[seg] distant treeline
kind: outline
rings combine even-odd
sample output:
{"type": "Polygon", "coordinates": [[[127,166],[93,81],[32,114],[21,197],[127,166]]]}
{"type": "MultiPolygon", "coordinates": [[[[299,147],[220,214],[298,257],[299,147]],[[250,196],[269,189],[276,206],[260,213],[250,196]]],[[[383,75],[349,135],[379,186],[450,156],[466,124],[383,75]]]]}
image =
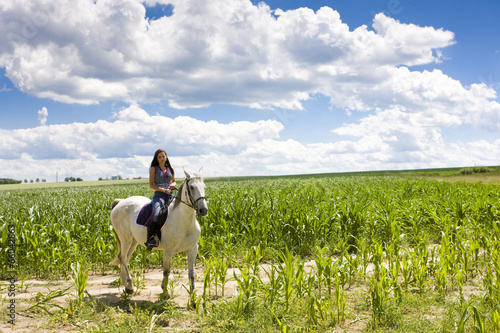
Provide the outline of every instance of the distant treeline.
{"type": "Polygon", "coordinates": [[[0,184],[18,184],[23,182],[21,180],[17,180],[8,178],[0,178],[0,184]]]}
{"type": "MultiPolygon", "coordinates": [[[[0,178],[0,185],[5,184],[19,184],[23,182],[22,180],[17,180],[9,178],[0,178]]],[[[46,179],[44,179],[36,178],[36,184],[41,182],[44,183],[46,182],[46,179]]],[[[31,179],[29,182],[28,179],[24,179],[24,183],[29,183],[27,182],[34,183],[35,181],[35,180],[31,179]]]]}
{"type": "Polygon", "coordinates": [[[83,179],[79,177],[78,178],[72,177],[66,177],[65,180],[65,182],[72,182],[79,181],[83,181],[83,179]]]}
{"type": "Polygon", "coordinates": [[[487,167],[481,166],[474,166],[476,167],[462,168],[460,171],[460,173],[464,175],[468,175],[476,173],[484,173],[491,172],[492,170],[492,169],[487,167]]]}

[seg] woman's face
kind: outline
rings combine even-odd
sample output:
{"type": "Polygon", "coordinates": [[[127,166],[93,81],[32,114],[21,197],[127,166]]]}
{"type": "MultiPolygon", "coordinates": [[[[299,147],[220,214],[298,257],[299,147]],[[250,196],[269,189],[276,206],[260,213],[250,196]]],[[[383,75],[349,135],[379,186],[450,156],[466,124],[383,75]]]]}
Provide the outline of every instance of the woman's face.
{"type": "Polygon", "coordinates": [[[159,164],[164,165],[166,162],[167,156],[164,152],[160,152],[157,156],[157,161],[158,159],[159,164]]]}

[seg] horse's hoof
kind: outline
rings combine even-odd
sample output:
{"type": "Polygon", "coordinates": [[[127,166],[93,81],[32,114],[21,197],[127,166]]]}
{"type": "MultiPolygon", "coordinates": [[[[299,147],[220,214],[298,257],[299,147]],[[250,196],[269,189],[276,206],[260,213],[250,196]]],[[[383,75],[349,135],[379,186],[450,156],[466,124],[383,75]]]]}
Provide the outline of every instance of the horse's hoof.
{"type": "Polygon", "coordinates": [[[134,290],[132,289],[125,288],[125,292],[128,294],[133,294],[134,292],[134,290]]]}

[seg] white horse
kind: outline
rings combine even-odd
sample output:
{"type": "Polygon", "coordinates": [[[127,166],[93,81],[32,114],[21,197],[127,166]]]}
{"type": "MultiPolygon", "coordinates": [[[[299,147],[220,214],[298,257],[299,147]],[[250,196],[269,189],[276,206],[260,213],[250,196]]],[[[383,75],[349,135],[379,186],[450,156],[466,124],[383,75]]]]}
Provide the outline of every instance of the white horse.
{"type": "MultiPolygon", "coordinates": [[[[186,177],[181,185],[174,200],[168,208],[168,217],[161,230],[161,240],[158,247],[154,250],[163,250],[163,278],[161,286],[163,290],[162,297],[167,297],[167,288],[172,258],[176,253],[185,252],[188,260],[188,274],[190,281],[191,293],[194,289],[194,265],[197,254],[201,230],[196,218],[196,214],[203,217],[207,215],[208,209],[204,192],[205,186],[202,176],[203,167],[198,174],[191,175],[184,170],[186,177]]],[[[136,219],[143,206],[152,200],[141,196],[134,196],[126,199],[115,199],[112,204],[112,210],[110,216],[118,246],[118,255],[110,264],[115,265],[121,265],[121,282],[127,293],[134,293],[132,278],[128,269],[127,265],[138,243],[144,246],[147,236],[147,228],[136,223],[136,219]]]]}

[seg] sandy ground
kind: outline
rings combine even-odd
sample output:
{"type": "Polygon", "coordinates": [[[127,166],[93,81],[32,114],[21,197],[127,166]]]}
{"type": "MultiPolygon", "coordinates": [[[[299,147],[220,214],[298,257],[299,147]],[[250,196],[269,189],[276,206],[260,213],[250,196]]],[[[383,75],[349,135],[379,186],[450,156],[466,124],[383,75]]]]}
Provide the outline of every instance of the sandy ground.
{"type": "MultiPolygon", "coordinates": [[[[53,299],[49,304],[56,304],[66,308],[70,298],[75,299],[76,291],[73,281],[69,278],[65,280],[51,281],[32,279],[23,281],[24,291],[16,294],[16,324],[14,328],[3,320],[0,324],[0,332],[59,332],[53,329],[42,329],[44,318],[39,315],[32,317],[29,312],[22,311],[33,303],[38,293],[47,294],[51,291],[63,290],[69,287],[66,295],[53,299]]],[[[89,275],[86,287],[87,292],[91,295],[94,300],[118,307],[124,304],[121,297],[124,287],[116,285],[116,281],[119,277],[119,273],[111,272],[106,275],[89,275]]],[[[150,270],[144,273],[143,284],[138,293],[131,295],[130,304],[145,302],[155,303],[159,301],[159,297],[162,291],[161,286],[163,275],[162,270],[160,268],[150,270]]],[[[171,298],[181,309],[187,310],[189,294],[185,288],[189,288],[187,269],[173,268],[169,279],[174,282],[174,292],[171,298]]],[[[233,274],[240,275],[239,270],[235,268],[228,268],[224,297],[230,297],[235,294],[237,283],[233,278],[233,274]]],[[[200,265],[195,267],[196,285],[196,295],[201,295],[203,291],[204,268],[200,265]]],[[[464,288],[464,293],[467,300],[472,295],[480,293],[479,283],[477,282],[464,288]]],[[[366,323],[356,322],[349,327],[348,332],[359,332],[365,327],[366,323]]],[[[260,277],[264,283],[268,281],[265,271],[270,269],[268,264],[260,265],[260,277]]],[[[315,266],[315,261],[307,261],[304,266],[307,273],[315,266]]],[[[80,331],[79,327],[71,327],[65,326],[63,332],[80,331]]],[[[367,286],[358,286],[346,292],[352,293],[361,288],[367,290],[367,286]]],[[[369,264],[367,272],[372,272],[373,264],[369,264]]],[[[2,289],[2,298],[6,299],[6,291],[2,289]]],[[[5,289],[5,281],[1,288],[5,289]]],[[[173,327],[168,331],[176,331],[173,327]]],[[[17,281],[18,288],[21,282],[17,281]]],[[[54,306],[52,310],[58,310],[54,306]]]]}
{"type": "MultiPolygon", "coordinates": [[[[33,304],[38,293],[47,294],[51,291],[63,290],[70,287],[66,295],[54,299],[49,303],[67,307],[70,298],[74,299],[76,294],[74,283],[71,279],[52,281],[32,279],[23,281],[25,290],[16,294],[16,323],[13,332],[54,332],[54,330],[39,328],[44,319],[30,317],[24,309],[33,304]]],[[[111,273],[107,275],[89,275],[86,286],[86,290],[94,300],[103,302],[113,306],[119,306],[124,286],[117,286],[115,282],[119,277],[119,273],[111,273]]],[[[159,268],[144,273],[143,286],[138,293],[132,294],[130,298],[130,304],[143,301],[154,303],[159,301],[159,297],[162,291],[161,286],[163,271],[159,268]]],[[[173,268],[169,278],[175,285],[172,299],[180,308],[187,309],[189,294],[185,288],[189,288],[189,281],[186,269],[177,269],[173,268]]],[[[229,268],[227,272],[227,282],[225,286],[224,297],[229,297],[235,294],[237,283],[233,278],[233,274],[240,275],[237,268],[229,268]]],[[[196,295],[202,295],[203,289],[204,267],[195,267],[195,283],[196,295]]],[[[0,325],[0,332],[12,332],[12,326],[3,321],[0,325]]],[[[267,269],[269,265],[261,265],[260,276],[264,282],[267,278],[264,269],[267,269]]],[[[312,261],[307,266],[307,270],[311,269],[312,261]]],[[[66,331],[72,331],[69,326],[66,331]]],[[[21,282],[17,281],[18,288],[21,282]]],[[[52,310],[58,310],[54,306],[52,310]]],[[[75,331],[79,330],[75,327],[75,331]]]]}
{"type": "MultiPolygon", "coordinates": [[[[71,279],[65,280],[50,281],[33,279],[22,282],[26,289],[22,292],[16,293],[16,323],[13,332],[54,332],[54,330],[39,329],[40,324],[43,319],[30,317],[24,310],[33,303],[38,293],[48,294],[51,291],[63,290],[70,287],[65,296],[55,298],[49,303],[59,305],[63,307],[67,307],[70,298],[74,299],[76,294],[74,283],[71,279]]],[[[119,273],[110,273],[107,275],[89,275],[87,282],[86,291],[91,295],[94,300],[106,303],[111,306],[116,305],[122,300],[121,296],[124,289],[123,285],[117,286],[115,282],[119,277],[119,273]]],[[[147,301],[153,303],[157,302],[162,291],[161,286],[163,275],[161,268],[148,271],[144,275],[143,282],[143,286],[138,292],[130,296],[130,303],[147,301]]],[[[183,286],[189,287],[187,269],[179,270],[175,269],[170,275],[170,279],[175,281],[175,285],[173,301],[181,307],[185,308],[188,303],[188,293],[183,286]]],[[[195,267],[196,281],[196,294],[199,295],[203,292],[203,280],[204,273],[200,267],[195,267]]],[[[229,281],[226,285],[226,295],[230,295],[234,293],[235,285],[235,281],[229,281]]],[[[4,322],[0,324],[0,332],[12,332],[12,326],[4,322]]],[[[228,272],[232,275],[232,268],[228,272]]],[[[17,281],[18,287],[21,281],[17,281]]],[[[57,310],[54,306],[52,309],[57,310]]]]}

